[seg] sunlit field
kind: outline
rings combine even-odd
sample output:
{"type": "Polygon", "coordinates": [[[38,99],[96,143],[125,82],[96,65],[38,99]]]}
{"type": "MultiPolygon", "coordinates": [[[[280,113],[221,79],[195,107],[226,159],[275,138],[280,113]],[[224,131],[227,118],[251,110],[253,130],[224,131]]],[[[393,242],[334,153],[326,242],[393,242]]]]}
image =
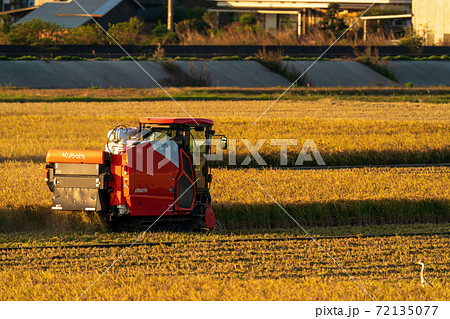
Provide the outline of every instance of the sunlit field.
{"type": "MultiPolygon", "coordinates": [[[[179,102],[192,117],[206,117],[214,120],[216,132],[236,140],[237,163],[240,164],[248,153],[240,139],[247,139],[254,144],[260,139],[267,139],[260,151],[269,166],[277,166],[279,162],[280,147],[270,145],[270,139],[296,139],[298,144],[288,148],[288,165],[293,166],[305,139],[313,139],[327,165],[337,166],[346,165],[366,165],[450,162],[450,147],[448,143],[448,136],[450,129],[450,107],[446,104],[396,103],[341,101],[327,99],[318,101],[281,101],[268,111],[264,117],[252,125],[261,113],[270,106],[270,101],[201,101],[179,102]]],[[[90,103],[78,102],[56,103],[0,103],[1,120],[0,159],[42,162],[49,148],[103,149],[106,142],[106,133],[118,124],[136,126],[142,116],[190,117],[173,102],[130,102],[90,103]]],[[[227,166],[228,160],[221,163],[214,163],[215,166],[227,166]]]]}
{"type": "MultiPolygon", "coordinates": [[[[280,163],[280,148],[269,144],[271,139],[298,139],[298,145],[289,147],[287,166],[294,166],[305,139],[313,139],[327,166],[450,163],[450,108],[448,104],[416,102],[352,101],[324,97],[317,100],[279,101],[255,125],[251,125],[272,101],[185,101],[179,102],[191,116],[214,119],[216,132],[236,141],[237,169],[228,169],[227,155],[222,162],[214,163],[212,188],[213,208],[225,231],[207,234],[149,233],[142,240],[150,242],[178,241],[177,244],[133,247],[99,283],[82,297],[86,300],[369,300],[368,296],[337,267],[313,242],[296,238],[305,235],[287,215],[259,188],[258,183],[303,226],[316,236],[374,234],[398,234],[392,237],[363,237],[324,239],[318,240],[376,300],[448,300],[450,296],[449,235],[408,236],[407,233],[440,233],[450,231],[450,167],[371,167],[313,170],[285,170],[280,163]],[[248,153],[240,139],[248,139],[254,144],[260,139],[267,139],[260,152],[268,165],[262,169],[252,160],[251,169],[243,169],[240,164],[248,153]],[[420,267],[413,262],[425,260],[427,277],[434,287],[421,288],[419,276],[420,267]],[[284,239],[279,241],[238,241],[234,239],[265,237],[284,239]]],[[[68,102],[22,102],[0,102],[0,172],[2,179],[0,190],[0,248],[26,246],[130,242],[138,235],[134,233],[113,233],[99,215],[85,212],[57,212],[50,209],[52,194],[45,184],[43,171],[46,152],[52,148],[77,149],[104,149],[107,132],[118,124],[136,126],[142,116],[189,117],[172,101],[68,102]]],[[[16,250],[0,250],[0,300],[74,300],[122,253],[123,247],[89,249],[83,248],[16,250]]]]}
{"type": "MultiPolygon", "coordinates": [[[[369,300],[368,296],[353,282],[311,241],[233,242],[218,242],[216,237],[202,243],[197,241],[206,237],[197,237],[173,246],[136,247],[81,298],[89,300],[369,300]]],[[[406,237],[398,236],[388,238],[320,240],[320,244],[332,254],[376,300],[448,300],[450,289],[449,281],[450,261],[447,253],[450,247],[448,237],[406,237]],[[420,266],[413,264],[417,259],[426,259],[428,267],[427,275],[435,288],[422,288],[417,274],[420,266]]],[[[0,299],[5,300],[74,300],[122,253],[123,248],[91,249],[73,248],[0,252],[2,267],[0,283],[0,299]]]]}

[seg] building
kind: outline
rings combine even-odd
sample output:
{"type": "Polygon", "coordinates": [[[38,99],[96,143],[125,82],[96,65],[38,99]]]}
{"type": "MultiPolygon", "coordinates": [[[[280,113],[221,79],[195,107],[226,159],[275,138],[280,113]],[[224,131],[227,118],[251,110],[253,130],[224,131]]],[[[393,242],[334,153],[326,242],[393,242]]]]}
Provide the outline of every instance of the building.
{"type": "MultiPolygon", "coordinates": [[[[45,3],[50,2],[59,1],[57,0],[0,0],[0,12],[3,11],[14,11],[22,9],[24,9],[32,7],[37,7],[45,3]]],[[[58,0],[61,1],[63,0],[58,0]]]]}
{"type": "Polygon", "coordinates": [[[414,28],[419,35],[423,35],[425,39],[425,45],[450,45],[450,0],[413,0],[412,6],[413,18],[413,24],[414,28]]]}
{"type": "Polygon", "coordinates": [[[134,0],[77,0],[77,4],[73,1],[51,2],[45,3],[26,15],[16,23],[23,23],[37,18],[43,21],[55,23],[61,27],[68,28],[73,28],[92,23],[90,15],[95,18],[103,27],[107,27],[108,25],[126,21],[131,17],[138,16],[140,9],[144,10],[141,4],[134,0]]]}
{"type": "Polygon", "coordinates": [[[0,0],[0,14],[7,14],[12,17],[14,22],[18,21],[26,15],[40,6],[48,2],[62,1],[64,0],[0,0]]]}
{"type": "Polygon", "coordinates": [[[34,6],[33,1],[25,0],[0,0],[0,12],[5,11],[17,10],[19,9],[26,8],[32,6],[34,6]]]}
{"type": "MultiPolygon", "coordinates": [[[[145,27],[148,32],[155,26],[158,21],[164,23],[167,16],[167,0],[77,0],[75,3],[73,0],[0,0],[0,10],[3,1],[5,4],[5,9],[4,13],[10,15],[15,23],[22,23],[37,18],[43,21],[55,23],[62,27],[72,28],[81,25],[92,23],[92,21],[86,13],[77,4],[77,2],[90,14],[94,16],[101,25],[106,26],[127,20],[132,17],[136,16],[145,22],[145,27]]],[[[186,13],[189,8],[200,7],[207,8],[211,3],[207,0],[176,0],[175,4],[174,15],[175,19],[181,20],[186,18],[186,13]]]]}
{"type": "MultiPolygon", "coordinates": [[[[352,12],[360,12],[372,4],[374,0],[345,0],[341,1],[335,0],[209,0],[216,4],[208,11],[218,12],[219,17],[219,21],[224,21],[224,15],[234,15],[235,18],[242,13],[256,13],[262,26],[267,29],[278,28],[282,26],[286,21],[296,30],[299,35],[307,32],[319,22],[321,17],[330,3],[338,3],[343,11],[352,12]]],[[[391,5],[398,6],[398,9],[407,13],[411,12],[411,0],[379,0],[378,5],[391,5]]]]}

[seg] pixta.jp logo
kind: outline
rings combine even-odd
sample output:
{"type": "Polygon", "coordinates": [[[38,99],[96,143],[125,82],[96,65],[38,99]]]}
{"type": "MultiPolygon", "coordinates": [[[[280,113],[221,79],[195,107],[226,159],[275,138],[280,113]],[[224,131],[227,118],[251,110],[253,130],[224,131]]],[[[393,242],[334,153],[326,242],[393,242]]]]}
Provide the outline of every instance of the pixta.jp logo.
{"type": "MultiPolygon", "coordinates": [[[[200,165],[203,158],[210,162],[225,162],[228,167],[239,166],[249,166],[253,160],[258,166],[267,166],[268,164],[261,153],[261,149],[267,142],[271,146],[279,147],[279,166],[288,166],[288,153],[289,147],[294,147],[298,145],[298,141],[294,139],[260,139],[254,145],[249,139],[228,139],[229,146],[227,151],[222,150],[219,139],[194,139],[191,148],[193,164],[200,165]],[[244,153],[238,154],[245,159],[238,161],[237,150],[238,143],[242,143],[244,153]],[[215,151],[210,154],[205,152],[207,146],[215,151]],[[227,153],[227,158],[225,161],[225,153],[227,153]]],[[[127,156],[128,166],[140,172],[144,172],[149,175],[153,176],[155,172],[170,164],[179,168],[180,166],[180,156],[178,144],[171,140],[158,140],[160,141],[142,142],[127,150],[127,156]]],[[[322,166],[326,165],[315,143],[312,139],[306,139],[303,143],[301,151],[296,155],[295,166],[302,166],[306,162],[314,162],[318,165],[322,166]]]]}
{"type": "MultiPolygon", "coordinates": [[[[228,142],[229,147],[228,152],[228,166],[247,166],[251,163],[252,159],[260,166],[267,166],[268,164],[264,158],[260,153],[261,148],[267,143],[267,139],[260,139],[254,145],[249,139],[229,139],[228,142]],[[243,144],[246,154],[246,156],[243,161],[238,163],[237,158],[237,148],[238,142],[243,144]]],[[[220,146],[220,140],[212,139],[213,140],[196,139],[193,154],[194,165],[200,165],[202,155],[209,161],[215,161],[224,162],[224,152],[220,146]],[[208,144],[214,147],[216,153],[210,154],[202,154],[202,147],[208,144]]],[[[326,165],[315,143],[312,139],[306,139],[303,144],[302,148],[296,158],[295,166],[302,166],[306,162],[311,162],[315,161],[318,165],[322,166],[326,165]]],[[[298,145],[298,139],[270,139],[270,145],[279,147],[279,166],[288,166],[288,147],[293,147],[298,145]]]]}

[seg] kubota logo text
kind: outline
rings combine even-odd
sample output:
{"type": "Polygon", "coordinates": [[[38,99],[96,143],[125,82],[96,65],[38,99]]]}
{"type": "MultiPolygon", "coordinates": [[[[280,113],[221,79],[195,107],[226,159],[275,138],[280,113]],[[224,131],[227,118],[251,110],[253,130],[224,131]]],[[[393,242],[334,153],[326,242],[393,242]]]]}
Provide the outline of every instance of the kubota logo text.
{"type": "Polygon", "coordinates": [[[63,152],[62,155],[64,158],[69,159],[85,159],[86,156],[84,154],[80,153],[73,153],[63,152]]]}

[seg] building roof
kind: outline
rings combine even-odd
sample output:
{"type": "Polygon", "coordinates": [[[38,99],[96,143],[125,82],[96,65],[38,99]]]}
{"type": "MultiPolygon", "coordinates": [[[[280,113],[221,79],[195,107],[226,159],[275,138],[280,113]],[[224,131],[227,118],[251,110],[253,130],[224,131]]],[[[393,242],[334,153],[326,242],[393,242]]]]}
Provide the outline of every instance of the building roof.
{"type": "Polygon", "coordinates": [[[43,5],[28,14],[17,22],[17,24],[32,20],[37,18],[41,20],[58,24],[61,27],[70,28],[74,28],[88,23],[91,19],[89,15],[86,12],[95,17],[102,17],[123,1],[124,0],[75,0],[77,1],[57,2],[50,2],[43,5]],[[85,12],[82,8],[83,8],[87,11],[85,12]]]}
{"type": "Polygon", "coordinates": [[[209,125],[213,125],[213,121],[209,119],[199,118],[154,118],[144,117],[146,118],[141,118],[140,123],[145,124],[181,124],[196,125],[200,125],[204,124],[209,125]]]}

